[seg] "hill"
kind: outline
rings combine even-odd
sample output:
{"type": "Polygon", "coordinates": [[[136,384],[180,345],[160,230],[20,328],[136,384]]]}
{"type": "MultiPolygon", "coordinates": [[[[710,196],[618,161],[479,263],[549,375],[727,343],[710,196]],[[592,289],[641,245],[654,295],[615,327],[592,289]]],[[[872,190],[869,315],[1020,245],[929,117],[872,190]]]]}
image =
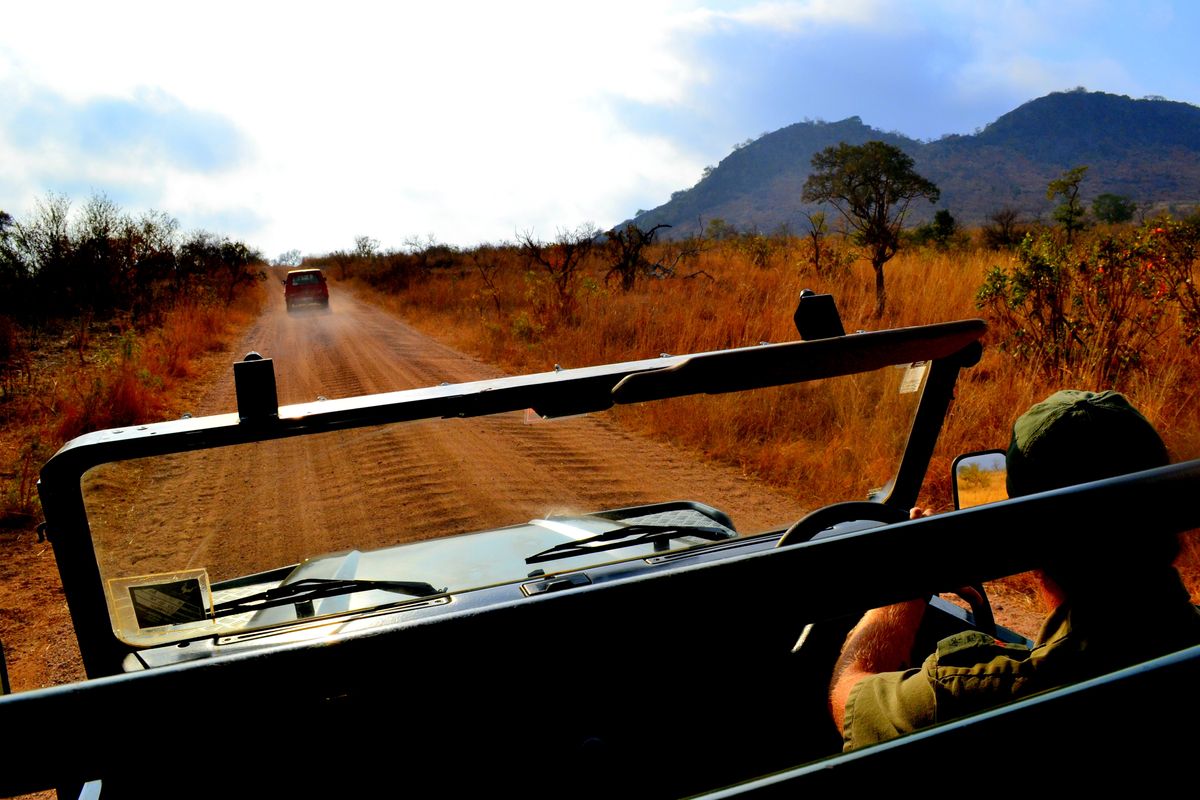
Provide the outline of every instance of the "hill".
{"type": "Polygon", "coordinates": [[[1044,197],[1047,183],[1074,166],[1089,165],[1081,196],[1087,204],[1102,192],[1128,196],[1143,209],[1183,209],[1200,202],[1200,107],[1155,97],[1140,99],[1079,89],[1031,100],[970,135],[951,135],[926,143],[870,127],[857,116],[837,122],[812,121],[792,124],[735,149],[692,188],[675,192],[669,202],[635,217],[643,228],[663,223],[672,225],[672,237],[698,233],[710,220],[721,219],[741,230],[771,232],[785,225],[796,231],[805,229],[801,212],[815,210],[799,201],[814,153],[843,141],[854,145],[877,139],[893,144],[913,157],[917,171],[937,184],[943,193],[938,205],[915,204],[910,221],[928,220],[938,208],[948,208],[962,224],[979,224],[1000,208],[1013,208],[1028,220],[1048,216],[1053,204],[1044,197]]]}

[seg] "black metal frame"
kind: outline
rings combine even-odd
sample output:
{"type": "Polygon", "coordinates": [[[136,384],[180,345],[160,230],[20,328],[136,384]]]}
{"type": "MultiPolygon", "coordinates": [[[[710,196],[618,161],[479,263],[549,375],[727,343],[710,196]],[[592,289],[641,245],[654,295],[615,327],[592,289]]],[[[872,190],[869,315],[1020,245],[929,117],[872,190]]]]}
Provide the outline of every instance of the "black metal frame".
{"type": "Polygon", "coordinates": [[[287,406],[271,411],[274,386],[270,361],[256,356],[237,364],[239,413],[179,420],[89,433],[68,443],[43,467],[39,484],[49,538],[52,543],[88,677],[117,674],[130,648],[114,636],[84,506],[80,481],[87,470],[99,464],[388,423],[433,418],[478,416],[532,408],[548,418],[604,410],[616,404],[634,403],[692,394],[733,392],[864,372],[891,365],[928,361],[932,364],[897,476],[881,502],[906,509],[915,501],[949,403],[959,368],[977,362],[985,325],[980,319],[863,333],[807,342],[803,341],[654,359],[287,406]]]}
{"type": "MultiPolygon", "coordinates": [[[[18,793],[103,777],[105,785],[161,795],[340,792],[353,795],[381,789],[512,792],[549,786],[575,796],[607,796],[635,785],[637,796],[680,796],[752,778],[721,759],[756,757],[737,745],[761,727],[768,743],[807,723],[786,700],[787,675],[738,674],[755,643],[786,650],[775,629],[781,619],[821,621],[860,609],[1019,572],[1078,549],[1123,547],[1120,538],[1097,540],[1096,530],[1126,530],[1157,537],[1200,526],[1200,460],[785,548],[680,568],[670,573],[581,588],[375,632],[166,667],[0,697],[0,728],[10,733],[0,793],[18,793]],[[748,612],[726,624],[710,613],[714,594],[733,595],[748,612]],[[224,772],[201,742],[262,769],[233,775],[224,772]],[[673,620],[669,625],[638,625],[652,608],[673,620]],[[723,732],[731,706],[742,724],[723,732]],[[384,737],[352,735],[382,726],[384,737]],[[296,762],[311,746],[315,763],[296,762]],[[171,722],[175,735],[151,735],[171,722]],[[333,749],[316,746],[333,737],[333,749]]],[[[834,757],[717,793],[712,797],[765,796],[825,789],[882,774],[899,787],[946,776],[1003,785],[1008,771],[1036,763],[1039,786],[1087,786],[1152,769],[1157,781],[1191,775],[1190,740],[1173,723],[1198,709],[1200,648],[1193,649],[859,752],[834,757]],[[1077,740],[1097,749],[1075,768],[1062,765],[1077,740]]],[[[796,751],[791,765],[814,757],[796,751]]]]}

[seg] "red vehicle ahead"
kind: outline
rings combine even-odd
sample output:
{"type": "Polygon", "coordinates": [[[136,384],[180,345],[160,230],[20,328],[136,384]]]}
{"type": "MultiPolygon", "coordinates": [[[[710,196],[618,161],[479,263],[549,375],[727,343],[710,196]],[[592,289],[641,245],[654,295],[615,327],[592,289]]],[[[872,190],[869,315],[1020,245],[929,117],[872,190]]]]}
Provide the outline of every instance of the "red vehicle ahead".
{"type": "Polygon", "coordinates": [[[289,312],[297,305],[308,304],[316,304],[327,309],[329,301],[329,294],[326,280],[321,270],[316,268],[309,269],[291,270],[283,281],[286,305],[289,312]]]}

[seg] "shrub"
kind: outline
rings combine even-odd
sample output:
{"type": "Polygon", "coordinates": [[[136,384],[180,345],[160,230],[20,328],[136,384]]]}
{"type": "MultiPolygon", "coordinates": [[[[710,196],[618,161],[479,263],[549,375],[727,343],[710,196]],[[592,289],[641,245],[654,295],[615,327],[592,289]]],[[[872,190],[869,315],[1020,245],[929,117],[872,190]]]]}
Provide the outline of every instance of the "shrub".
{"type": "MultiPolygon", "coordinates": [[[[976,296],[977,306],[988,311],[999,329],[1004,348],[1050,375],[1067,373],[1110,386],[1128,369],[1141,366],[1147,346],[1161,334],[1169,304],[1176,303],[1184,319],[1200,320],[1200,299],[1191,287],[1190,274],[1196,251],[1195,235],[1189,238],[1180,227],[1145,226],[1137,231],[1096,235],[1089,243],[1068,244],[1048,233],[1026,236],[1016,251],[1016,262],[1011,269],[992,267],[976,296]]],[[[1190,334],[1194,340],[1200,332],[1195,326],[1190,334]]]]}
{"type": "Polygon", "coordinates": [[[1181,222],[1165,219],[1148,227],[1148,235],[1154,243],[1155,284],[1152,291],[1157,298],[1167,293],[1175,305],[1186,343],[1192,346],[1200,337],[1200,293],[1193,278],[1195,266],[1200,255],[1200,218],[1194,217],[1181,222]]]}

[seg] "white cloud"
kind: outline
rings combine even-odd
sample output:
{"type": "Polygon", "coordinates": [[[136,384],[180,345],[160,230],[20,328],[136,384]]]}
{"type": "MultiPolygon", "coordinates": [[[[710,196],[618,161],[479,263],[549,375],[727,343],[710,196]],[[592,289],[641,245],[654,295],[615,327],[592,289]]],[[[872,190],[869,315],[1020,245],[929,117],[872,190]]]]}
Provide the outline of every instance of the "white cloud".
{"type": "MultiPolygon", "coordinates": [[[[855,112],[872,124],[895,125],[867,103],[862,76],[885,74],[888,112],[898,119],[929,102],[931,89],[946,95],[930,105],[980,116],[1049,91],[1077,85],[1134,92],[1139,78],[1125,60],[1137,47],[1115,49],[1093,37],[1105,26],[1121,33],[1134,27],[1121,5],[1093,0],[1033,0],[992,3],[819,0],[776,2],[621,0],[592,5],[558,1],[400,3],[211,1],[200,6],[116,0],[109,2],[25,3],[6,9],[0,36],[0,205],[18,216],[53,183],[105,190],[121,186],[182,220],[262,220],[262,228],[231,231],[270,253],[298,247],[310,252],[349,246],[364,232],[393,247],[409,236],[431,234],[454,244],[505,238],[527,228],[546,236],[585,221],[611,225],[693,183],[705,163],[715,163],[714,136],[732,141],[809,116],[835,119],[855,112]],[[224,169],[198,169],[178,152],[135,148],[84,158],[53,135],[31,148],[12,127],[25,103],[47,94],[75,112],[103,101],[211,124],[196,142],[216,142],[208,156],[224,169]],[[877,53],[853,48],[858,33],[887,44],[888,63],[872,63],[877,53]],[[769,59],[754,48],[771,44],[769,59]]],[[[1143,15],[1159,39],[1186,25],[1162,26],[1178,9],[1160,2],[1143,15]]],[[[935,121],[933,135],[954,128],[935,121]]]]}
{"type": "MultiPolygon", "coordinates": [[[[660,3],[613,3],[598,9],[559,3],[338,4],[252,4],[217,2],[197,7],[128,2],[21,8],[6,18],[6,28],[21,36],[0,36],[3,74],[19,73],[33,89],[47,87],[67,102],[83,104],[100,97],[132,99],[150,92],[175,99],[195,112],[221,115],[251,140],[258,157],[229,174],[192,174],[167,168],[157,173],[162,208],[183,218],[206,216],[223,206],[253,205],[268,222],[261,236],[267,251],[295,246],[316,249],[346,246],[364,229],[389,244],[415,232],[434,232],[443,240],[511,237],[516,227],[544,228],[592,219],[603,225],[633,214],[625,205],[640,191],[665,194],[699,172],[697,159],[661,137],[629,132],[612,116],[613,101],[667,105],[681,101],[700,74],[671,48],[673,7],[660,3]]],[[[126,160],[74,164],[79,179],[139,182],[143,176],[126,160]]],[[[52,142],[25,163],[29,187],[69,166],[52,142]]]]}
{"type": "Polygon", "coordinates": [[[891,14],[886,3],[881,0],[807,0],[803,2],[769,2],[755,3],[728,11],[701,12],[697,15],[699,19],[718,21],[726,20],[740,24],[789,32],[802,31],[817,32],[830,25],[847,25],[859,27],[873,27],[888,24],[891,14]]]}

